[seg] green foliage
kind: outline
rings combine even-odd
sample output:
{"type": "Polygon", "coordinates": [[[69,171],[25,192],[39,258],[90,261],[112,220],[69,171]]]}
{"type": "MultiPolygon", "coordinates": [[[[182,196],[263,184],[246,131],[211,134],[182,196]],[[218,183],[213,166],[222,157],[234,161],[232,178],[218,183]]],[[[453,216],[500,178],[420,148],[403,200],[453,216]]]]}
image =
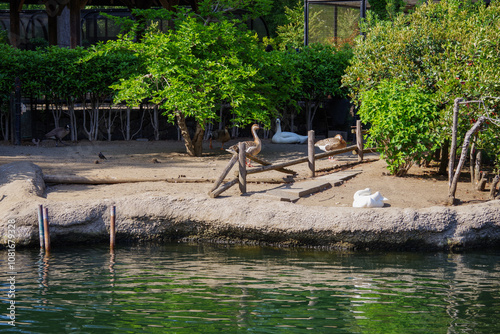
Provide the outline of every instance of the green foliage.
{"type": "Polygon", "coordinates": [[[230,20],[241,16],[242,20],[244,21],[266,15],[270,12],[273,4],[273,0],[202,0],[198,5],[199,17],[203,18],[205,22],[210,21],[230,20]]]}
{"type": "Polygon", "coordinates": [[[117,90],[116,99],[126,101],[130,104],[136,105],[145,99],[150,99],[162,108],[172,122],[180,111],[185,117],[193,117],[200,124],[217,120],[218,105],[223,101],[230,103],[237,123],[246,124],[255,120],[266,121],[265,115],[262,111],[267,101],[255,91],[257,70],[253,65],[253,59],[263,52],[257,48],[257,42],[252,35],[239,29],[226,20],[215,24],[205,25],[193,18],[188,17],[179,26],[177,30],[166,33],[149,32],[144,37],[142,43],[135,43],[130,40],[125,39],[107,44],[106,49],[120,49],[125,48],[134,52],[143,66],[142,70],[132,77],[121,79],[120,83],[112,87],[117,90]]]}
{"type": "Polygon", "coordinates": [[[315,112],[320,103],[328,97],[345,97],[348,91],[342,86],[341,79],[347,67],[352,56],[352,49],[348,46],[338,49],[332,46],[316,43],[304,48],[299,52],[291,52],[290,55],[293,59],[295,63],[295,68],[300,84],[299,89],[296,95],[297,100],[306,102],[306,109],[307,129],[311,129],[315,112]],[[314,103],[316,105],[316,109],[312,110],[311,108],[314,103]]]}
{"type": "Polygon", "coordinates": [[[402,13],[405,7],[406,3],[404,0],[370,0],[370,11],[375,14],[376,14],[379,19],[384,20],[394,20],[396,16],[400,13],[402,13]]]}
{"type": "Polygon", "coordinates": [[[4,101],[8,101],[10,98],[10,94],[13,89],[14,85],[14,81],[19,72],[19,68],[18,57],[21,51],[9,45],[5,44],[0,44],[0,104],[4,101]]]}
{"type": "MultiPolygon", "coordinates": [[[[285,12],[285,19],[284,24],[277,27],[276,30],[276,43],[277,49],[283,50],[290,49],[301,49],[304,45],[304,3],[298,2],[295,7],[291,8],[285,6],[284,10],[285,12]]],[[[321,11],[317,11],[317,12],[310,14],[309,25],[309,35],[318,35],[321,30],[325,29],[324,22],[320,19],[321,11]]],[[[327,44],[333,44],[326,41],[321,41],[327,44]]]]}
{"type": "Polygon", "coordinates": [[[270,34],[271,38],[275,38],[277,31],[277,27],[282,26],[288,23],[288,19],[285,13],[285,8],[294,8],[298,5],[303,4],[303,0],[273,0],[272,7],[270,13],[263,17],[267,24],[270,34]]]}
{"type": "Polygon", "coordinates": [[[352,48],[346,46],[340,49],[330,46],[322,44],[313,44],[300,51],[292,54],[296,61],[296,70],[300,78],[301,86],[300,98],[313,101],[321,101],[329,95],[333,97],[345,97],[348,91],[342,85],[341,79],[352,57],[352,48]]]}
{"type": "MultiPolygon", "coordinates": [[[[411,15],[399,15],[391,22],[368,18],[365,27],[367,37],[357,39],[357,46],[354,50],[354,57],[343,78],[344,87],[348,87],[354,102],[362,105],[365,101],[361,99],[364,92],[374,89],[384,80],[398,80],[406,89],[416,85],[432,96],[434,103],[440,111],[435,123],[435,131],[441,134],[443,140],[450,137],[451,133],[453,101],[458,97],[468,100],[476,100],[486,96],[500,96],[500,19],[500,2],[496,0],[486,6],[481,2],[473,3],[454,0],[444,0],[437,3],[432,2],[419,6],[411,15]]],[[[463,134],[471,125],[463,112],[461,113],[459,134],[463,134]]]]}
{"type": "Polygon", "coordinates": [[[46,39],[38,37],[34,38],[30,38],[29,43],[32,49],[34,50],[38,48],[47,48],[49,45],[48,41],[46,39]]]}
{"type": "Polygon", "coordinates": [[[426,158],[437,146],[439,135],[435,131],[435,123],[438,115],[438,111],[430,96],[416,86],[407,88],[398,80],[383,80],[377,87],[362,93],[363,104],[359,110],[359,115],[363,123],[371,125],[367,144],[377,147],[382,156],[387,162],[389,171],[396,176],[404,176],[415,160],[419,161],[426,158]]]}
{"type": "Polygon", "coordinates": [[[8,44],[8,31],[6,30],[0,29],[0,44],[8,44]]]}
{"type": "Polygon", "coordinates": [[[276,28],[277,38],[277,42],[279,49],[283,50],[287,48],[298,48],[304,46],[304,7],[302,3],[297,3],[297,5],[292,9],[285,7],[285,24],[281,25],[276,28]]]}

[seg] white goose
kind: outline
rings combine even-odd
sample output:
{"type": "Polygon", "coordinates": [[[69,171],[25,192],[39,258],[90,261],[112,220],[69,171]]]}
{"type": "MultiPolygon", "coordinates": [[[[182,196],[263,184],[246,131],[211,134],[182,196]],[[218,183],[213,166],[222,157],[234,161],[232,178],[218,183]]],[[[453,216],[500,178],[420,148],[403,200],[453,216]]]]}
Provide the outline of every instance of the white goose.
{"type": "Polygon", "coordinates": [[[353,207],[363,208],[384,207],[384,201],[388,201],[388,199],[381,195],[378,191],[371,195],[371,188],[365,188],[367,189],[360,190],[355,193],[353,197],[354,198],[353,207]]]}
{"type": "Polygon", "coordinates": [[[308,136],[299,135],[295,133],[291,132],[283,132],[281,131],[280,118],[276,119],[276,132],[275,134],[272,138],[272,142],[275,143],[281,144],[294,143],[304,143],[308,140],[308,136]]]}
{"type": "MultiPolygon", "coordinates": [[[[260,128],[258,124],[253,124],[251,130],[254,140],[252,141],[245,141],[246,147],[246,153],[252,156],[256,155],[261,151],[262,145],[261,141],[256,132],[257,132],[260,128]]],[[[239,148],[238,150],[239,143],[234,145],[225,150],[233,154],[238,154],[239,152],[239,148]]],[[[246,165],[250,167],[254,167],[251,164],[246,161],[246,165]]]]}

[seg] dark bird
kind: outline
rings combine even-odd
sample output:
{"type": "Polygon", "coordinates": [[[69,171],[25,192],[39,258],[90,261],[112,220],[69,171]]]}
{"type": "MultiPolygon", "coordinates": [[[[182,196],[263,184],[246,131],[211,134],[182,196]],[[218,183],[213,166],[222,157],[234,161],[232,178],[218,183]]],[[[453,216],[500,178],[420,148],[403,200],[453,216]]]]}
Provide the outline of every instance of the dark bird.
{"type": "Polygon", "coordinates": [[[217,141],[221,142],[221,150],[225,149],[223,147],[223,146],[225,143],[231,139],[230,135],[227,129],[228,128],[225,128],[221,130],[215,130],[210,133],[210,141],[209,148],[211,149],[213,148],[212,143],[212,139],[217,141]]]}
{"type": "Polygon", "coordinates": [[[103,152],[99,152],[98,157],[99,155],[99,158],[103,160],[107,160],[107,158],[101,153],[103,152]]]}
{"type": "MultiPolygon", "coordinates": [[[[340,134],[338,134],[334,137],[328,138],[321,140],[317,141],[314,146],[317,147],[326,152],[328,152],[346,147],[346,143],[340,134]]],[[[330,160],[334,157],[330,156],[329,158],[330,160]]]]}
{"type": "MultiPolygon", "coordinates": [[[[261,150],[262,146],[261,141],[256,132],[260,129],[259,125],[255,124],[254,124],[251,129],[254,140],[252,141],[245,141],[246,147],[246,153],[252,156],[256,156],[261,150]]],[[[239,151],[238,147],[239,143],[234,145],[225,150],[233,154],[237,154],[240,152],[239,151]]],[[[246,165],[250,167],[252,167],[252,165],[246,161],[246,165]]]]}
{"type": "Polygon", "coordinates": [[[45,135],[46,138],[51,139],[55,139],[56,141],[56,146],[57,148],[59,142],[64,145],[67,145],[66,144],[62,142],[62,139],[70,133],[70,127],[71,126],[67,125],[64,127],[58,127],[54,129],[45,135]]]}

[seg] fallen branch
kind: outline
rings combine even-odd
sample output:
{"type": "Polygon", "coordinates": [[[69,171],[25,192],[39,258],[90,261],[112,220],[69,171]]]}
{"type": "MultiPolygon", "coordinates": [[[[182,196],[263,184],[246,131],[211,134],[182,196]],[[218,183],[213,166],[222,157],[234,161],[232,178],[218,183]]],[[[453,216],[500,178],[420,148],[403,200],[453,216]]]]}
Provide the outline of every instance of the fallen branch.
{"type": "MultiPolygon", "coordinates": [[[[217,180],[206,178],[186,178],[182,177],[178,178],[127,178],[105,177],[87,177],[68,175],[44,175],[44,183],[61,184],[88,184],[95,185],[116,184],[129,183],[152,182],[184,183],[213,183],[217,180]]],[[[249,183],[290,183],[294,180],[286,177],[284,178],[254,178],[246,180],[249,183]]],[[[229,181],[224,179],[220,182],[229,181]]]]}

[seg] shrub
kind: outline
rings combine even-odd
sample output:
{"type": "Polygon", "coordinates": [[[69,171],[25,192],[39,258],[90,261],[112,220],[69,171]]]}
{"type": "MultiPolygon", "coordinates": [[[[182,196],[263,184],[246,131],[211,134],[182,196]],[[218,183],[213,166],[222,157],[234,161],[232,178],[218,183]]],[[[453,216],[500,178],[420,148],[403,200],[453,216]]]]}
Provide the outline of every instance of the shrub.
{"type": "Polygon", "coordinates": [[[370,123],[369,137],[367,145],[375,145],[388,164],[389,171],[396,176],[404,176],[415,161],[426,159],[429,154],[436,149],[438,141],[438,134],[433,130],[438,111],[429,94],[424,93],[422,89],[416,86],[407,88],[398,80],[384,80],[378,86],[363,93],[361,97],[363,102],[359,111],[359,115],[363,123],[370,123]]]}
{"type": "MultiPolygon", "coordinates": [[[[442,143],[451,136],[453,102],[457,97],[469,100],[477,100],[489,96],[500,97],[500,8],[500,1],[494,0],[487,6],[481,2],[471,2],[455,0],[443,0],[437,3],[430,2],[417,7],[414,13],[407,15],[399,15],[393,22],[379,21],[373,18],[368,19],[365,26],[366,39],[359,38],[354,49],[354,57],[343,78],[343,85],[348,87],[354,102],[362,105],[365,101],[364,92],[374,89],[385,80],[398,80],[403,87],[409,88],[416,85],[432,96],[432,101],[439,111],[433,123],[434,131],[442,135],[442,143]]],[[[459,133],[464,135],[470,126],[467,112],[460,113],[459,133]]],[[[482,147],[488,147],[487,142],[497,142],[493,131],[486,131],[480,134],[482,147]]],[[[365,118],[366,122],[373,121],[365,118]]],[[[496,152],[500,149],[497,145],[496,152]]]]}

